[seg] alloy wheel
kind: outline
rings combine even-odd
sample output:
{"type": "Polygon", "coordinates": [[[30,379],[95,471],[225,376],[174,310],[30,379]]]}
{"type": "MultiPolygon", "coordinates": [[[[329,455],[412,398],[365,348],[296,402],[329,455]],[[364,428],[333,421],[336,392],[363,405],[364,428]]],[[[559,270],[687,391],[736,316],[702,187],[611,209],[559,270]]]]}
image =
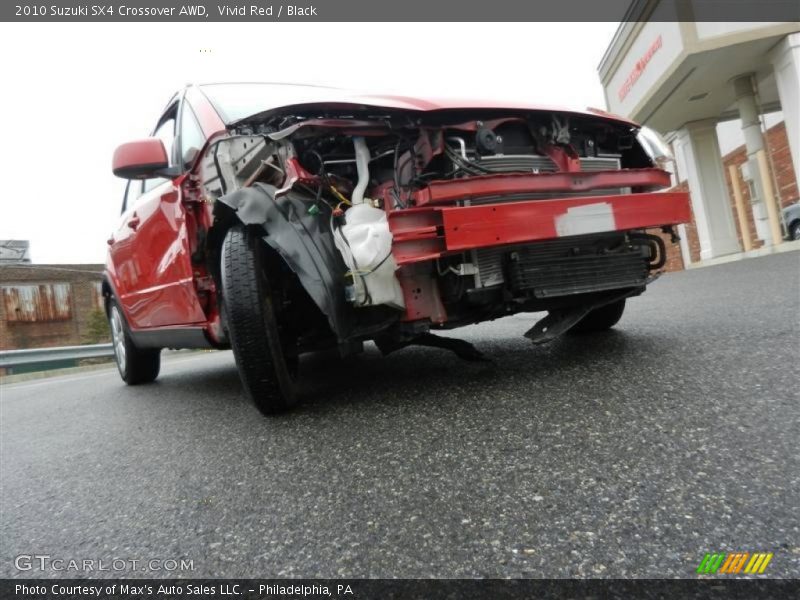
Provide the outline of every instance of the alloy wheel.
{"type": "Polygon", "coordinates": [[[126,355],[124,335],[122,320],[118,310],[115,305],[111,310],[111,316],[110,321],[113,347],[119,368],[124,372],[126,364],[126,355]]]}

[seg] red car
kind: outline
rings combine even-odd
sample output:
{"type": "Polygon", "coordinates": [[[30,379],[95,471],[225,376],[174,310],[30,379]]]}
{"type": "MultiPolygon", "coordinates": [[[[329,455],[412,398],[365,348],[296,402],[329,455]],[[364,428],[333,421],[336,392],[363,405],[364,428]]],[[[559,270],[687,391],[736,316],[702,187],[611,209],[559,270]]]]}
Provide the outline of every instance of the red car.
{"type": "Polygon", "coordinates": [[[372,339],[384,354],[415,343],[446,348],[469,360],[482,358],[467,342],[431,333],[527,311],[549,313],[524,335],[539,344],[563,333],[605,330],[618,323],[628,298],[640,294],[665,263],[665,241],[647,230],[657,228],[677,239],[671,226],[689,220],[688,194],[659,191],[670,186],[670,175],[658,165],[665,152],[657,137],[631,122],[596,109],[584,112],[525,105],[361,95],[331,88],[250,83],[188,86],[171,100],[149,138],[120,145],[113,157],[113,174],[129,180],[119,224],[110,239],[104,287],[119,371],[128,385],[153,381],[159,373],[161,348],[232,348],[246,392],[265,414],[296,404],[300,354],[335,347],[344,357],[362,351],[364,342],[372,339]]]}

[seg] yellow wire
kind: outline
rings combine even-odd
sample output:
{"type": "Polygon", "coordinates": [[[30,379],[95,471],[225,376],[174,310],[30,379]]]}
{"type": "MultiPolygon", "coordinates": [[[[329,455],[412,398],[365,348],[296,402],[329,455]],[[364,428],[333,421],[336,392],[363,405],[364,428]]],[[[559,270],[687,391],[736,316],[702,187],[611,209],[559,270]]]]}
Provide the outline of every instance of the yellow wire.
{"type": "Polygon", "coordinates": [[[342,202],[339,203],[343,203],[352,206],[352,203],[333,186],[331,184],[330,189],[335,196],[342,202]]]}

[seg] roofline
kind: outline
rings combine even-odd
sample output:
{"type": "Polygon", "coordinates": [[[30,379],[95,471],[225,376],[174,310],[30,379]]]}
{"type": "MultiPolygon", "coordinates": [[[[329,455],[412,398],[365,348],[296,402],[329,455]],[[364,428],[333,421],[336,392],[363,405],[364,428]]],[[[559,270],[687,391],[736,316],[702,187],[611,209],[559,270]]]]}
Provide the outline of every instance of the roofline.
{"type": "MultiPolygon", "coordinates": [[[[621,46],[623,41],[623,29],[627,27],[631,26],[631,22],[621,21],[618,26],[597,67],[597,70],[600,75],[601,79],[605,76],[612,58],[612,53],[616,54],[618,46],[621,46]]],[[[624,33],[626,39],[629,35],[629,31],[624,33]]]]}
{"type": "Polygon", "coordinates": [[[605,51],[597,68],[601,81],[604,82],[613,64],[618,58],[622,50],[626,45],[637,25],[647,21],[649,17],[654,11],[660,0],[631,0],[630,4],[612,39],[605,51]]]}

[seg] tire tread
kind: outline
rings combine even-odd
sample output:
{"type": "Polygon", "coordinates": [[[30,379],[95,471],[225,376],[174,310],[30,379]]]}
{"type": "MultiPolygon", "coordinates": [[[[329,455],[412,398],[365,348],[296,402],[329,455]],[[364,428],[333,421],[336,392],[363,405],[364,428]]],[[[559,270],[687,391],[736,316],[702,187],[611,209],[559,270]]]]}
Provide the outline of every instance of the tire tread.
{"type": "Polygon", "coordinates": [[[575,334],[605,331],[612,328],[618,323],[622,316],[626,305],[626,300],[623,299],[600,307],[591,311],[569,330],[569,333],[575,333],[575,334]]]}
{"type": "Polygon", "coordinates": [[[222,282],[229,336],[241,379],[247,394],[262,412],[269,414],[284,410],[294,404],[295,394],[286,383],[282,386],[279,371],[282,367],[285,371],[285,365],[277,364],[274,358],[277,333],[270,325],[270,317],[275,317],[264,313],[272,310],[271,297],[264,281],[260,282],[258,275],[260,267],[257,261],[257,237],[249,234],[243,227],[237,226],[229,230],[223,245],[222,260],[222,282]]]}

